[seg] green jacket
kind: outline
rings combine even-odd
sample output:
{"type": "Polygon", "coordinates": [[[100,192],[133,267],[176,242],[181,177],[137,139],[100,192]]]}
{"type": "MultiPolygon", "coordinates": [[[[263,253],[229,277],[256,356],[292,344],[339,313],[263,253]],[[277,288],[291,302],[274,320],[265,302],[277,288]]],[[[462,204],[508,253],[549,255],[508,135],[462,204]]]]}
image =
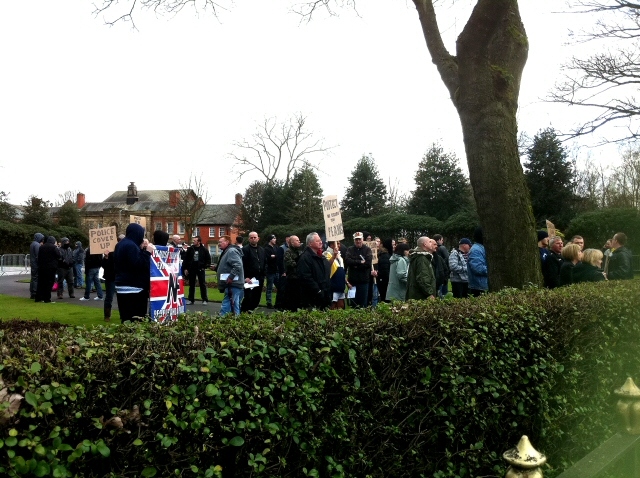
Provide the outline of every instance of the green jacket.
{"type": "Polygon", "coordinates": [[[402,257],[396,254],[393,254],[390,260],[390,274],[386,297],[389,300],[393,299],[403,301],[406,297],[407,286],[408,258],[402,257]]]}
{"type": "Polygon", "coordinates": [[[406,300],[414,299],[421,300],[436,295],[436,281],[431,262],[432,260],[432,254],[417,249],[412,251],[409,257],[409,268],[408,275],[406,300]]]}

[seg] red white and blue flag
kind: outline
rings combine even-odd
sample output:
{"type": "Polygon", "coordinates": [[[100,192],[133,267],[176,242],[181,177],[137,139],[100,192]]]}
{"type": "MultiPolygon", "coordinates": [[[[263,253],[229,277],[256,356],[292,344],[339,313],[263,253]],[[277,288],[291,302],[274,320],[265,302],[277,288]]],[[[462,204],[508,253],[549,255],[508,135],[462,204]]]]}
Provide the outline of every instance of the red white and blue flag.
{"type": "Polygon", "coordinates": [[[150,269],[150,303],[151,319],[160,323],[170,323],[178,319],[178,315],[186,312],[186,305],[184,295],[184,285],[180,267],[180,250],[171,246],[156,246],[152,253],[150,269]]]}

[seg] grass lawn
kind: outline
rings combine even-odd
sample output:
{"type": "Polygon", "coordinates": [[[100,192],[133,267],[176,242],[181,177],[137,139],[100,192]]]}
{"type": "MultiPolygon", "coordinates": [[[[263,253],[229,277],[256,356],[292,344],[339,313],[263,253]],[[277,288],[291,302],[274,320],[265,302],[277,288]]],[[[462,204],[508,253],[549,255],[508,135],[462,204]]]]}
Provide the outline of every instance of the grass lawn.
{"type": "MultiPolygon", "coordinates": [[[[101,325],[105,324],[103,312],[102,308],[87,307],[82,305],[76,305],[71,302],[59,301],[52,303],[36,303],[31,299],[0,294],[0,320],[18,319],[29,320],[37,320],[45,322],[59,322],[65,324],[74,326],[81,325],[88,326],[101,325]]],[[[112,313],[112,322],[120,323],[119,314],[116,309],[112,313]]]]}

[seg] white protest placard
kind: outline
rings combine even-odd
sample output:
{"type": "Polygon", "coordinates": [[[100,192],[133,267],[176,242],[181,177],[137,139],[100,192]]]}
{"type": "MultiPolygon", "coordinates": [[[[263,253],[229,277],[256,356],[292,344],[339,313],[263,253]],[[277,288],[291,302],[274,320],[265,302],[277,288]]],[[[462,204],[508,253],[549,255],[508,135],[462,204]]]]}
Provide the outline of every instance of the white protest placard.
{"type": "Polygon", "coordinates": [[[101,254],[108,251],[113,253],[117,240],[116,225],[107,227],[89,230],[89,242],[90,254],[101,254]]]}
{"type": "Polygon", "coordinates": [[[141,225],[143,228],[147,229],[146,224],[146,217],[142,216],[131,215],[130,218],[130,223],[135,223],[141,225]]]}
{"type": "Polygon", "coordinates": [[[327,242],[340,240],[344,239],[343,225],[342,223],[340,207],[336,195],[332,195],[328,196],[325,196],[322,201],[325,226],[326,240],[327,242]]]}

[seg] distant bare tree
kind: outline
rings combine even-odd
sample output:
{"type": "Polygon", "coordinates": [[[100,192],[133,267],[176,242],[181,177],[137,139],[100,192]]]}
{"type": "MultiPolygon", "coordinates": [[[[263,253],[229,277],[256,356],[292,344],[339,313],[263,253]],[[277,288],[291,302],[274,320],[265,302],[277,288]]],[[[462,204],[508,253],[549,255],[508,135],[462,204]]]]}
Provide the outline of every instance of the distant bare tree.
{"type": "Polygon", "coordinates": [[[230,154],[231,158],[235,163],[233,168],[239,181],[246,173],[255,172],[262,176],[267,183],[271,183],[279,176],[283,178],[286,187],[289,183],[295,170],[303,166],[308,166],[313,169],[318,169],[316,165],[310,161],[310,157],[319,154],[328,152],[331,148],[324,145],[323,140],[314,138],[314,133],[309,131],[306,126],[307,118],[301,114],[297,114],[280,124],[276,118],[265,118],[250,139],[234,142],[237,151],[230,154]]]}
{"type": "Polygon", "coordinates": [[[637,96],[640,83],[640,2],[621,0],[573,0],[572,5],[584,13],[598,14],[599,18],[591,31],[573,34],[577,41],[593,43],[592,54],[586,58],[574,57],[563,67],[566,76],[556,84],[555,91],[548,96],[550,101],[568,105],[594,108],[600,113],[575,127],[569,136],[574,137],[590,134],[608,124],[619,126],[615,135],[602,139],[598,143],[623,142],[640,138],[640,127],[637,122],[640,112],[640,104],[637,96]]]}
{"type": "Polygon", "coordinates": [[[407,206],[409,200],[406,194],[401,191],[398,179],[396,178],[393,184],[389,176],[388,183],[388,197],[387,195],[388,208],[390,212],[406,212],[407,206]]]}
{"type": "Polygon", "coordinates": [[[175,213],[179,220],[184,223],[185,229],[185,234],[190,237],[194,229],[200,222],[205,211],[204,207],[209,199],[209,193],[201,173],[199,176],[191,174],[186,182],[179,182],[180,188],[178,191],[178,200],[175,209],[175,213]]]}
{"type": "Polygon", "coordinates": [[[75,190],[70,190],[58,195],[58,199],[55,201],[54,206],[56,206],[60,207],[67,203],[69,201],[75,204],[77,200],[77,195],[79,191],[75,190]]]}

